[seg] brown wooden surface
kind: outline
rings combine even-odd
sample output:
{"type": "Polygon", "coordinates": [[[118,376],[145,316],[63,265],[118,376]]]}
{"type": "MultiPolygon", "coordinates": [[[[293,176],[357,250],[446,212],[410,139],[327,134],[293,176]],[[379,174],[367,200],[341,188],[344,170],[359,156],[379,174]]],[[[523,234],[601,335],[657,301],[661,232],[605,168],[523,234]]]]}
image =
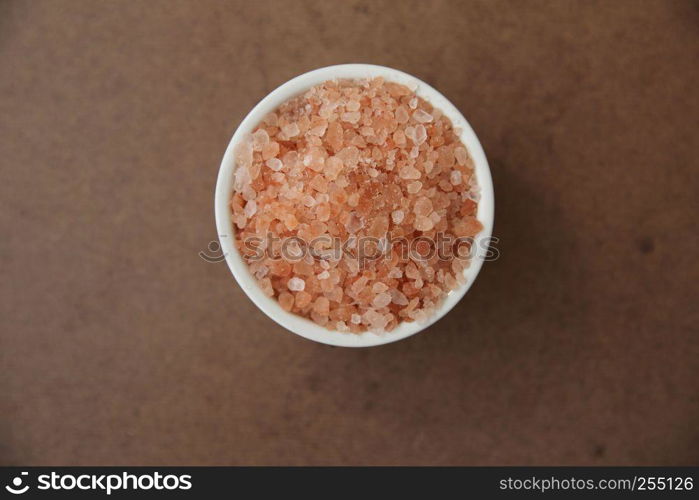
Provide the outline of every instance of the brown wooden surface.
{"type": "Polygon", "coordinates": [[[696,2],[555,2],[337,1],[298,2],[10,1],[0,1],[0,266],[0,464],[699,464],[699,339],[697,238],[699,123],[699,10],[696,2]],[[396,344],[364,350],[329,348],[287,333],[258,311],[239,289],[225,265],[205,263],[198,255],[216,237],[212,195],[221,156],[238,122],[261,97],[291,77],[316,67],[345,62],[371,62],[400,68],[433,84],[462,110],[478,134],[491,163],[496,191],[496,236],[500,237],[501,260],[486,265],[470,293],[446,318],[422,334],[396,344]]]}

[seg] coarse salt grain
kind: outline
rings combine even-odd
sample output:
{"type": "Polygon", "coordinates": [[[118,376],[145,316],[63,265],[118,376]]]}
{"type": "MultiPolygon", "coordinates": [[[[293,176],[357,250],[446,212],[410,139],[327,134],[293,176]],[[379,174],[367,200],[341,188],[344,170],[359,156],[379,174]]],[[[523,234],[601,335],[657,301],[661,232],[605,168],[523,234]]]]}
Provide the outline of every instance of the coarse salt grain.
{"type": "Polygon", "coordinates": [[[413,114],[413,117],[417,122],[422,123],[428,123],[432,121],[433,120],[433,116],[421,109],[417,109],[413,114]]]}
{"type": "Polygon", "coordinates": [[[372,301],[373,306],[378,309],[388,306],[392,302],[392,298],[390,294],[385,292],[376,295],[372,301]]]}
{"type": "Polygon", "coordinates": [[[281,170],[283,165],[281,161],[277,158],[270,158],[270,159],[266,161],[266,163],[267,167],[274,171],[278,171],[281,170]]]}
{"type": "Polygon", "coordinates": [[[289,290],[294,291],[303,291],[305,287],[305,282],[304,280],[300,278],[294,277],[295,278],[291,278],[288,282],[288,286],[289,290]]]}
{"type": "Polygon", "coordinates": [[[282,134],[288,138],[292,138],[297,136],[300,132],[300,131],[299,127],[297,123],[290,123],[282,128],[282,134]]]}

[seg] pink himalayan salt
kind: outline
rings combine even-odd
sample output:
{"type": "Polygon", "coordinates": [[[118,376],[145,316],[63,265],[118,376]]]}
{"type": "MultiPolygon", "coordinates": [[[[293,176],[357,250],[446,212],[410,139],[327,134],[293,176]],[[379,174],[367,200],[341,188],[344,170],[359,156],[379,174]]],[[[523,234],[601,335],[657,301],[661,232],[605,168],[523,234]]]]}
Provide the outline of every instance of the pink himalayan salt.
{"type": "Polygon", "coordinates": [[[251,218],[256,213],[257,209],[257,205],[255,200],[249,200],[245,205],[244,209],[244,213],[247,218],[251,218]]]}
{"type": "Polygon", "coordinates": [[[313,306],[313,310],[318,314],[326,316],[329,312],[329,301],[326,297],[320,296],[315,301],[313,306]]]}
{"type": "Polygon", "coordinates": [[[262,159],[267,160],[274,157],[278,154],[280,149],[279,144],[275,141],[271,141],[264,146],[262,150],[262,159]]]}
{"type": "Polygon", "coordinates": [[[415,220],[414,226],[416,230],[423,231],[427,231],[431,230],[434,226],[434,222],[428,217],[422,216],[417,216],[415,220]]]}
{"type": "Polygon", "coordinates": [[[409,302],[406,296],[400,291],[396,289],[391,289],[390,291],[393,303],[400,306],[404,306],[408,305],[409,302]]]}
{"type": "Polygon", "coordinates": [[[419,216],[427,216],[432,212],[433,208],[432,201],[428,198],[423,196],[417,199],[415,203],[414,210],[415,214],[419,216]]]}
{"type": "MultiPolygon", "coordinates": [[[[264,125],[257,128],[236,154],[237,165],[231,209],[239,249],[246,238],[269,232],[280,237],[297,236],[305,241],[321,235],[336,236],[347,242],[347,248],[357,248],[357,237],[376,234],[380,241],[375,247],[389,251],[382,236],[391,230],[412,239],[423,232],[440,231],[455,235],[475,235],[483,228],[475,217],[479,195],[469,154],[442,113],[401,85],[372,79],[367,83],[348,81],[326,82],[287,102],[264,118],[264,125]]],[[[390,330],[403,321],[423,320],[432,312],[450,289],[461,285],[468,260],[454,259],[419,264],[392,259],[361,264],[345,255],[336,260],[300,255],[292,261],[247,261],[264,293],[277,299],[284,309],[310,318],[318,324],[341,331],[390,330]]],[[[301,248],[294,245],[294,257],[301,248]]]]}
{"type": "Polygon", "coordinates": [[[409,180],[412,179],[420,179],[421,175],[420,171],[410,165],[406,165],[400,169],[399,174],[400,178],[409,180]]]}
{"type": "Polygon", "coordinates": [[[459,164],[460,165],[466,165],[468,160],[468,154],[465,148],[463,147],[456,147],[454,151],[454,155],[456,160],[459,164]]]}
{"type": "Polygon", "coordinates": [[[290,138],[296,137],[300,132],[300,131],[299,127],[297,123],[292,123],[282,127],[282,133],[285,137],[290,138]]]}
{"type": "Polygon", "coordinates": [[[409,119],[409,115],[407,110],[405,106],[399,106],[396,111],[395,113],[395,117],[396,121],[400,124],[402,124],[406,123],[409,119]]]}
{"type": "Polygon", "coordinates": [[[423,144],[427,138],[427,132],[425,126],[421,124],[417,126],[416,125],[414,133],[415,141],[415,142],[418,146],[419,145],[423,144]]]}
{"type": "Polygon", "coordinates": [[[392,297],[390,293],[383,292],[376,295],[372,301],[372,306],[378,309],[388,306],[392,302],[392,297]]]}
{"type": "Polygon", "coordinates": [[[311,302],[313,298],[311,294],[304,291],[300,291],[296,295],[294,304],[297,309],[303,309],[308,306],[311,302]]]}
{"type": "Polygon", "coordinates": [[[294,300],[294,296],[291,294],[286,292],[282,292],[279,296],[278,300],[282,308],[287,311],[291,311],[293,307],[294,300]]]}
{"type": "Polygon", "coordinates": [[[432,121],[433,120],[433,116],[421,109],[417,109],[412,115],[415,120],[420,123],[428,123],[432,121]]]}
{"type": "Polygon", "coordinates": [[[420,191],[422,187],[422,182],[418,181],[410,182],[407,186],[407,192],[411,194],[414,194],[420,191]]]}
{"type": "Polygon", "coordinates": [[[288,286],[289,290],[294,291],[303,291],[305,287],[305,282],[303,279],[296,277],[292,278],[288,281],[288,286]]]}
{"type": "Polygon", "coordinates": [[[278,171],[282,169],[282,161],[277,158],[271,158],[266,161],[266,166],[272,170],[274,171],[278,171]]]}
{"type": "Polygon", "coordinates": [[[253,142],[253,151],[262,151],[264,147],[268,144],[270,139],[268,133],[263,129],[259,129],[252,134],[253,142]]]}
{"type": "Polygon", "coordinates": [[[389,270],[387,277],[392,278],[401,278],[403,275],[403,271],[397,267],[394,267],[389,270]]]}

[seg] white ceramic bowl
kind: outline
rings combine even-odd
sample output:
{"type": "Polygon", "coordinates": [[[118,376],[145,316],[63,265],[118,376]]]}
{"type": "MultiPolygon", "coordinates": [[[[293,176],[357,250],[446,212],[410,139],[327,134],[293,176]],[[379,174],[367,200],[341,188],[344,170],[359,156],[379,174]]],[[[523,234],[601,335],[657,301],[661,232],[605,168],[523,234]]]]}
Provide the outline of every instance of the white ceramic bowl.
{"type": "Polygon", "coordinates": [[[449,293],[438,310],[424,322],[400,323],[393,331],[379,334],[368,332],[361,334],[346,333],[329,330],[309,320],[283,310],[276,300],[268,297],[260,289],[234,245],[234,233],[229,206],[233,183],[233,174],[235,167],[234,150],[239,141],[252,132],[266,114],[274,110],[287,100],[302,93],[311,87],[327,80],[349,78],[353,79],[379,77],[414,88],[417,94],[442,111],[449,118],[456,129],[461,131],[460,138],[467,148],[474,161],[476,178],[481,190],[477,217],[483,225],[483,231],[476,237],[478,242],[488,240],[492,233],[494,206],[493,186],[489,167],[479,140],[465,118],[454,105],[435,89],[422,81],[406,73],[387,67],[365,64],[346,64],[321,68],[301,75],[283,84],[268,95],[249,112],[234,134],[227,148],[220,167],[215,194],[215,216],[221,247],[231,272],[248,297],[269,317],[285,328],[305,338],[330,345],[352,347],[363,347],[379,345],[404,339],[426,328],[441,318],[454,307],[472,285],[481,267],[487,251],[487,245],[474,244],[475,254],[469,268],[465,270],[466,284],[449,293]]]}

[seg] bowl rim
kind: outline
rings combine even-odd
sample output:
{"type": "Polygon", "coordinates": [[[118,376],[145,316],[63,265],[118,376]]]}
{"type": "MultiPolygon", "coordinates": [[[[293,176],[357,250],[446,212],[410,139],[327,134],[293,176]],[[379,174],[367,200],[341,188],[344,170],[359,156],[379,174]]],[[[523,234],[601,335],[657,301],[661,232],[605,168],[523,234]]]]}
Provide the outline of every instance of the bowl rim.
{"type": "Polygon", "coordinates": [[[494,194],[491,174],[484,151],[474,131],[462,113],[443,95],[427,83],[409,74],[389,67],[370,64],[343,64],[319,68],[300,75],[284,83],[265,96],[246,116],[237,128],[229,142],[220,165],[215,189],[214,210],[221,251],[233,276],[250,300],[271,319],[286,329],[304,338],[328,345],[347,347],[368,347],[386,344],[407,338],[429,327],[447,314],[463,297],[473,284],[481,268],[487,253],[494,222],[494,194]],[[262,120],[265,115],[279,107],[282,103],[325,81],[337,79],[359,79],[376,77],[406,85],[450,119],[460,139],[466,146],[474,162],[474,170],[480,190],[477,217],[484,227],[476,238],[475,253],[468,268],[463,271],[467,282],[448,294],[436,311],[423,322],[401,322],[393,331],[382,333],[366,332],[359,334],[341,332],[323,327],[307,319],[284,310],[275,299],[265,296],[234,245],[234,233],[229,206],[230,196],[232,192],[236,145],[250,133],[262,120]]]}

